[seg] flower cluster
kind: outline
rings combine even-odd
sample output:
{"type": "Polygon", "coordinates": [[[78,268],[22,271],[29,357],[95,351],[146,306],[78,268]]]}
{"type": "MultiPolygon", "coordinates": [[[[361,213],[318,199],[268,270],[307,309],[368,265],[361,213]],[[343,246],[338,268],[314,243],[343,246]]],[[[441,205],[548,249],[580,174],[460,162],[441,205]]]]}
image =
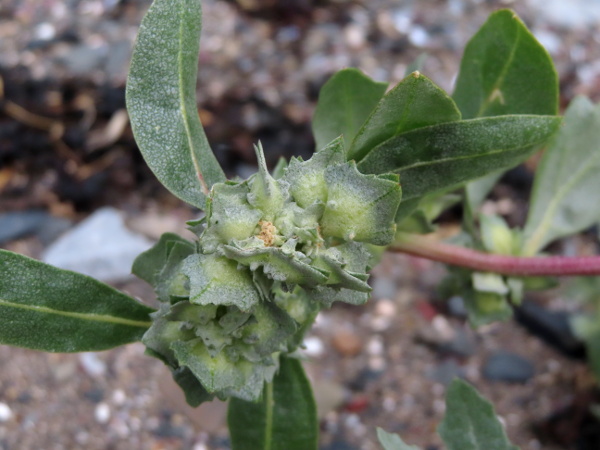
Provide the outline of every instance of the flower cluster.
{"type": "Polygon", "coordinates": [[[248,400],[258,399],[265,381],[270,382],[277,368],[279,353],[291,353],[300,345],[304,333],[311,325],[319,310],[337,300],[362,305],[367,299],[370,288],[367,282],[371,255],[369,247],[390,244],[395,232],[394,216],[400,202],[401,192],[397,175],[361,175],[354,163],[346,161],[341,137],[306,161],[295,159],[272,176],[267,171],[262,150],[258,147],[259,172],[244,182],[230,181],[213,185],[204,219],[189,224],[199,239],[193,244],[171,234],[165,235],[154,248],[141,255],[134,266],[134,272],[154,285],[162,306],[153,316],[153,324],[143,339],[149,353],[162,359],[173,371],[175,378],[188,394],[188,401],[196,404],[215,395],[222,399],[232,396],[248,400]]]}

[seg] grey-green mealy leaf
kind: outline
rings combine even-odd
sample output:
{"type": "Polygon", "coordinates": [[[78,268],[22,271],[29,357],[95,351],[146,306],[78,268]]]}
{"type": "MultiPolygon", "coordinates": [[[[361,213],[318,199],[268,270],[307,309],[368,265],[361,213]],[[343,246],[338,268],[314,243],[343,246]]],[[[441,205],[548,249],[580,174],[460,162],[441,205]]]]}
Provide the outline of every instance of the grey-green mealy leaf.
{"type": "Polygon", "coordinates": [[[316,412],[316,407],[310,384],[307,379],[301,364],[297,359],[281,357],[279,370],[272,383],[266,385],[261,399],[256,404],[232,398],[229,403],[228,420],[233,450],[316,450],[318,445],[318,432],[316,412]]]}
{"type": "Polygon", "coordinates": [[[85,275],[57,268],[15,253],[0,250],[0,315],[2,322],[0,329],[0,344],[10,345],[51,352],[99,351],[139,340],[150,325],[150,314],[153,310],[111,287],[85,275]]]}
{"type": "Polygon", "coordinates": [[[398,434],[389,433],[378,427],[377,430],[377,436],[380,443],[385,450],[420,450],[420,448],[416,446],[406,444],[401,438],[398,434]]]}
{"type": "Polygon", "coordinates": [[[373,148],[390,138],[411,130],[440,123],[460,120],[461,116],[459,111],[453,100],[440,88],[426,77],[415,71],[404,79],[381,99],[354,139],[348,153],[348,159],[359,161],[373,148]]]}
{"type": "MultiPolygon", "coordinates": [[[[512,11],[502,10],[492,14],[488,20],[472,38],[466,47],[455,89],[454,97],[465,118],[512,114],[528,114],[555,115],[558,109],[558,78],[551,59],[547,52],[512,11]]],[[[504,170],[497,172],[468,183],[466,187],[466,201],[473,214],[502,175],[504,170]]]]}
{"type": "Polygon", "coordinates": [[[442,423],[438,427],[438,432],[449,450],[518,450],[515,446],[511,445],[501,424],[495,414],[493,407],[487,400],[480,396],[476,390],[466,382],[456,378],[448,388],[446,396],[446,413],[442,423]]]}
{"type": "Polygon", "coordinates": [[[210,188],[214,183],[224,181],[225,177],[209,145],[199,119],[196,103],[196,82],[198,65],[199,45],[202,18],[200,0],[155,0],[142,22],[134,49],[127,85],[126,99],[132,127],[138,145],[147,163],[157,177],[174,195],[195,206],[203,208],[210,188]]]}
{"type": "Polygon", "coordinates": [[[388,140],[376,147],[357,166],[362,173],[385,173],[393,171],[400,174],[404,201],[473,179],[498,170],[500,168],[513,166],[524,160],[532,151],[544,143],[559,127],[561,119],[553,116],[508,115],[504,116],[450,122],[414,130],[388,140]]]}
{"type": "Polygon", "coordinates": [[[539,43],[513,11],[501,10],[492,14],[487,21],[473,37],[466,46],[453,96],[465,119],[510,114],[522,114],[555,115],[558,110],[558,78],[551,59],[544,47],[539,43]]]}
{"type": "Polygon", "coordinates": [[[192,243],[173,233],[164,233],[153,247],[139,255],[135,260],[132,267],[132,273],[141,279],[153,286],[157,286],[160,272],[167,262],[170,253],[175,243],[186,245],[193,251],[194,247],[192,243]]]}
{"type": "Polygon", "coordinates": [[[357,69],[343,69],[331,77],[321,89],[317,106],[312,123],[312,127],[316,143],[316,149],[319,150],[341,135],[343,135],[346,149],[347,150],[358,131],[384,94],[387,88],[387,83],[375,82],[357,69]]]}
{"type": "Polygon", "coordinates": [[[536,174],[528,217],[524,231],[524,255],[533,255],[555,239],[578,232],[600,221],[600,201],[597,196],[600,191],[600,105],[594,106],[587,98],[579,97],[574,100],[566,112],[564,125],[544,154],[536,174]]]}

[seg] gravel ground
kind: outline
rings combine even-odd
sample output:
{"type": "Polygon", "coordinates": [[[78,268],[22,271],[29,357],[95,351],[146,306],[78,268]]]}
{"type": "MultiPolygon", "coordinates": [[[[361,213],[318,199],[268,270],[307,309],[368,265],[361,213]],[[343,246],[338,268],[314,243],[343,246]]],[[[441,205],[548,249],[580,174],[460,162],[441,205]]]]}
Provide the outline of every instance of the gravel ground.
{"type": "MultiPolygon", "coordinates": [[[[252,1],[231,2],[204,0],[205,17],[198,96],[207,132],[229,174],[247,175],[253,168],[252,143],[261,138],[271,163],[281,154],[310,154],[312,147],[309,122],[319,88],[332,72],[347,66],[357,66],[376,79],[395,82],[402,78],[408,64],[425,51],[429,56],[422,71],[450,91],[464,45],[493,9],[513,7],[554,57],[561,80],[563,106],[581,92],[600,102],[600,2],[595,0],[563,2],[530,0],[524,1],[291,1],[286,9],[261,9],[252,1]]],[[[337,306],[323,313],[307,341],[307,368],[320,401],[323,449],[376,449],[375,426],[401,432],[406,441],[431,449],[441,447],[433,431],[443,414],[445,384],[454,375],[462,375],[494,402],[512,440],[524,449],[576,448],[568,428],[561,443],[547,443],[548,429],[534,427],[589,394],[592,383],[587,367],[556,352],[512,322],[471,331],[461,319],[443,314],[433,306],[434,287],[444,275],[441,266],[396,255],[386,257],[374,276],[375,298],[364,307],[337,306]],[[525,384],[491,383],[480,374],[488,357],[500,348],[528,358],[536,372],[525,384]],[[439,349],[441,340],[464,336],[459,353],[439,349]]],[[[40,207],[75,221],[102,204],[116,204],[133,219],[155,210],[186,209],[159,189],[142,165],[122,115],[123,89],[131,47],[140,19],[150,2],[138,0],[2,0],[0,7],[0,74],[4,80],[4,100],[0,109],[0,212],[40,207]],[[63,128],[37,127],[6,106],[8,101],[63,124],[63,128]]],[[[143,355],[143,346],[135,344],[106,352],[82,355],[46,354],[0,346],[0,450],[57,449],[228,449],[223,404],[217,403],[194,410],[186,406],[163,364],[143,355]]],[[[38,256],[45,245],[36,237],[10,242],[4,247],[38,256]]],[[[154,294],[139,281],[118,286],[144,300],[151,300],[154,294]]],[[[558,302],[552,292],[545,302],[558,302]]]]}

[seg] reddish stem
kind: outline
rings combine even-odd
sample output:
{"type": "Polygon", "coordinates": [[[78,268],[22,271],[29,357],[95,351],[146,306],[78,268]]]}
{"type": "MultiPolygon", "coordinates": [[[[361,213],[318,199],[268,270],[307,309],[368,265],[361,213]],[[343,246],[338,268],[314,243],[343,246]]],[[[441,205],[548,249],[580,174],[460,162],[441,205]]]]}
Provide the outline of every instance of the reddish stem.
{"type": "Polygon", "coordinates": [[[519,257],[485,253],[471,249],[432,240],[422,235],[402,233],[398,242],[388,248],[389,251],[408,254],[448,264],[485,272],[493,272],[505,275],[524,276],[557,276],[600,275],[600,256],[590,256],[568,257],[559,256],[539,257],[519,257]]]}

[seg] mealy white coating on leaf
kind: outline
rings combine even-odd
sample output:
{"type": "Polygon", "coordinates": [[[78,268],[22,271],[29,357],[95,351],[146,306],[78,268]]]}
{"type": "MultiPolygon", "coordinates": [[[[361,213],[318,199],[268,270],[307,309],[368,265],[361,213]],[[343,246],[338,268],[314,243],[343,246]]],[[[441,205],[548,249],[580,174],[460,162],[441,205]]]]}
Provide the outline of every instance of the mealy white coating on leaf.
{"type": "Polygon", "coordinates": [[[389,244],[393,238],[395,230],[395,213],[400,202],[401,190],[398,183],[387,179],[383,179],[372,175],[364,175],[357,171],[355,163],[345,163],[327,167],[325,174],[325,179],[328,190],[328,198],[325,210],[321,222],[323,235],[341,238],[345,240],[367,242],[379,245],[389,244]]]}
{"type": "Polygon", "coordinates": [[[283,179],[289,183],[290,187],[290,191],[296,203],[303,208],[308,208],[315,203],[319,201],[323,203],[327,201],[327,186],[324,179],[325,169],[329,166],[336,163],[341,163],[345,161],[343,137],[334,140],[320,151],[316,153],[307,161],[301,161],[297,159],[292,159],[284,174],[283,179]]]}
{"type": "Polygon", "coordinates": [[[544,143],[559,127],[561,119],[553,116],[508,115],[504,116],[458,121],[431,126],[411,131],[392,138],[376,147],[357,166],[362,173],[387,173],[391,171],[402,174],[403,201],[414,198],[482,176],[502,168],[509,168],[524,160],[532,151],[544,143]]]}
{"type": "Polygon", "coordinates": [[[201,15],[200,0],[155,0],[141,24],[132,59],[126,94],[127,105],[135,138],[146,161],[157,177],[174,195],[195,206],[203,209],[209,189],[214,183],[224,181],[225,177],[208,143],[198,116],[195,93],[198,62],[201,15]]]}
{"type": "Polygon", "coordinates": [[[182,267],[182,271],[190,280],[190,302],[202,305],[234,305],[243,310],[250,310],[260,299],[248,270],[239,270],[235,261],[214,254],[210,255],[194,254],[185,260],[182,267]]]}
{"type": "Polygon", "coordinates": [[[576,233],[600,221],[600,202],[597,194],[600,190],[600,146],[600,105],[594,105],[585,97],[577,97],[565,113],[565,123],[545,153],[537,170],[528,218],[523,232],[525,241],[524,249],[525,255],[533,255],[555,239],[576,233]]]}

